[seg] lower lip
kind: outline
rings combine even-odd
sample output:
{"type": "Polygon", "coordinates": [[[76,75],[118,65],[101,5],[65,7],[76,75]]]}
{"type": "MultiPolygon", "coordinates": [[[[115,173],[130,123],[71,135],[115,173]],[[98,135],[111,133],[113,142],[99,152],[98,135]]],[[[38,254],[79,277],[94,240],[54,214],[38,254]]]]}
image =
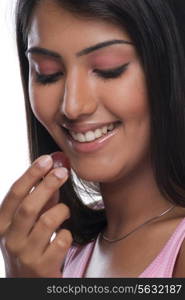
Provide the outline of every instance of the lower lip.
{"type": "Polygon", "coordinates": [[[86,142],[81,143],[77,141],[76,141],[68,134],[66,134],[68,141],[70,144],[74,149],[76,151],[84,153],[92,152],[98,150],[102,148],[110,141],[112,137],[116,135],[118,131],[121,124],[118,124],[116,128],[113,130],[109,132],[105,135],[91,142],[86,142]]]}

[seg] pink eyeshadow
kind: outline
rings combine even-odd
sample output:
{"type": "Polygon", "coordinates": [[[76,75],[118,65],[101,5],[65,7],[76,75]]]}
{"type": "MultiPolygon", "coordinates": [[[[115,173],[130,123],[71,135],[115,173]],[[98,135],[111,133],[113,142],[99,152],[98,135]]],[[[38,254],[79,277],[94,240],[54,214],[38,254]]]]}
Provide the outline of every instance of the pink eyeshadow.
{"type": "Polygon", "coordinates": [[[45,73],[50,73],[59,72],[61,69],[57,63],[52,61],[43,61],[41,62],[34,62],[34,63],[36,70],[39,70],[42,74],[42,72],[45,73]]]}
{"type": "Polygon", "coordinates": [[[111,68],[119,65],[124,63],[123,58],[124,57],[115,57],[117,56],[112,57],[111,55],[108,55],[104,56],[100,56],[93,59],[91,60],[92,64],[97,66],[101,68],[111,68]]]}
{"type": "Polygon", "coordinates": [[[108,48],[110,49],[102,49],[95,53],[90,54],[88,58],[89,62],[95,66],[101,68],[113,68],[117,66],[121,65],[127,62],[131,59],[133,53],[133,49],[129,47],[115,47],[111,49],[111,47],[108,48]]]}

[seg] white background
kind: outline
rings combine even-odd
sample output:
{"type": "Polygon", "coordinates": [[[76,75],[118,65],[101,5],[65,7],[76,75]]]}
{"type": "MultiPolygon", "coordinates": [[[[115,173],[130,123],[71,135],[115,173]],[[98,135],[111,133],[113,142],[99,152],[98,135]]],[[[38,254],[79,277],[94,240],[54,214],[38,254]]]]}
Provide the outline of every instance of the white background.
{"type": "MultiPolygon", "coordinates": [[[[16,0],[0,0],[0,101],[1,105],[0,114],[0,185],[0,203],[10,187],[10,186],[25,170],[29,166],[28,157],[28,152],[25,114],[22,89],[19,71],[19,67],[18,62],[15,44],[14,28],[13,9],[16,0]]],[[[4,277],[4,262],[0,251],[0,277],[4,277]]]]}

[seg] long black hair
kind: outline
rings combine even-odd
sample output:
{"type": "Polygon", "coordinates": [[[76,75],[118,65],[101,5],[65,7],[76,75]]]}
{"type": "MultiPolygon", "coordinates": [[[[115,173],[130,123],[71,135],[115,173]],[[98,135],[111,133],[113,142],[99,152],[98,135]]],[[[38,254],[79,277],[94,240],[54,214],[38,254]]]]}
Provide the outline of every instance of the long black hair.
{"type": "MultiPolygon", "coordinates": [[[[127,31],[135,45],[136,49],[141,60],[146,79],[151,113],[151,156],[152,164],[157,184],[161,192],[174,203],[185,207],[185,27],[184,23],[185,15],[185,0],[179,0],[68,0],[53,0],[58,3],[65,9],[74,14],[83,16],[85,18],[99,19],[111,22],[120,26],[127,31]]],[[[36,6],[41,0],[18,0],[16,10],[16,32],[17,44],[25,101],[27,121],[29,150],[30,154],[30,163],[40,155],[61,150],[43,126],[35,117],[30,106],[28,90],[28,77],[29,67],[25,52],[27,48],[27,38],[31,22],[31,18],[36,6]]],[[[64,225],[72,231],[74,242],[81,244],[86,243],[94,239],[106,224],[106,215],[104,209],[95,210],[84,204],[80,196],[75,188],[75,184],[71,176],[60,190],[61,201],[67,204],[71,210],[71,219],[64,225]]],[[[90,193],[87,187],[86,192],[90,193]]]]}

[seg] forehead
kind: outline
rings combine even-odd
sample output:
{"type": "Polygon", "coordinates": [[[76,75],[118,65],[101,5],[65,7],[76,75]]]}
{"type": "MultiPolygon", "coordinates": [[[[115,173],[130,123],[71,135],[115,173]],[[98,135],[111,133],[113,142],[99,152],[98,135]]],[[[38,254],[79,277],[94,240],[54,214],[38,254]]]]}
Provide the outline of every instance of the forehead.
{"type": "Polygon", "coordinates": [[[84,17],[75,15],[67,11],[60,5],[55,1],[47,0],[42,0],[35,9],[32,17],[30,30],[28,36],[28,42],[29,46],[43,45],[41,47],[47,47],[60,49],[64,50],[65,46],[67,48],[75,46],[75,49],[79,44],[79,49],[85,47],[90,44],[101,42],[104,40],[120,38],[131,40],[126,32],[126,31],[121,28],[117,25],[110,23],[110,22],[95,18],[84,18],[84,17]]]}

